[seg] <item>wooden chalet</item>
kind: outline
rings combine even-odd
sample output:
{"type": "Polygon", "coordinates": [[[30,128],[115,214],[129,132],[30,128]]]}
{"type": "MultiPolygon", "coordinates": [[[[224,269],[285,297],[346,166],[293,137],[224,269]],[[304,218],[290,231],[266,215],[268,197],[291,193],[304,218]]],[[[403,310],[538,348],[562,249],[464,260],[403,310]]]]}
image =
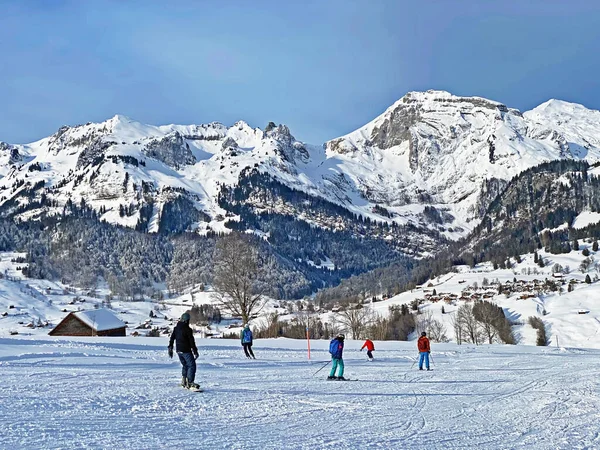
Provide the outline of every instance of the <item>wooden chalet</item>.
{"type": "Polygon", "coordinates": [[[52,336],[126,336],[126,324],[119,319],[114,313],[106,309],[95,309],[86,311],[72,312],[67,315],[54,329],[48,333],[52,336]]]}

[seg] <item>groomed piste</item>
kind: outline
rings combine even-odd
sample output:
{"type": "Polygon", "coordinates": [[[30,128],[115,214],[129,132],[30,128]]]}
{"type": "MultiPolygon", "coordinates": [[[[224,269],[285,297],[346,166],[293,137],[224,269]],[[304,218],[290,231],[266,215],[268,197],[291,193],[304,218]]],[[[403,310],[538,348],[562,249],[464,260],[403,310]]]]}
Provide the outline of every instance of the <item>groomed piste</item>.
{"type": "Polygon", "coordinates": [[[600,403],[599,392],[600,350],[521,346],[432,344],[433,372],[419,371],[413,364],[416,354],[415,342],[376,342],[375,360],[371,363],[358,350],[363,342],[347,340],[345,350],[346,376],[358,382],[326,381],[326,370],[313,377],[314,372],[329,359],[326,341],[312,342],[312,360],[307,361],[306,342],[283,339],[255,341],[256,360],[246,360],[236,340],[198,340],[199,352],[197,381],[206,392],[195,394],[179,387],[180,363],[167,357],[167,338],[83,338],[17,337],[0,339],[0,449],[116,448],[123,449],[193,448],[204,449],[362,449],[371,448],[404,449],[476,448],[481,449],[567,449],[600,448],[600,403]]]}

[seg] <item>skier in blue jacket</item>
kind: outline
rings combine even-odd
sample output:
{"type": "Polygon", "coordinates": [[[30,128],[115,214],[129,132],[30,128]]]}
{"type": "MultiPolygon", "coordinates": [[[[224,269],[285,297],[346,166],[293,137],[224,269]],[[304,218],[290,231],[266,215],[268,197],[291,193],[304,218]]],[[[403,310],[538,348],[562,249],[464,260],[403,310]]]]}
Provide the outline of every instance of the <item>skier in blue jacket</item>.
{"type": "Polygon", "coordinates": [[[338,334],[330,343],[330,348],[329,350],[332,357],[332,368],[329,375],[327,379],[330,380],[347,380],[343,377],[344,369],[344,363],[342,357],[345,336],[342,334],[338,334]],[[335,376],[336,370],[339,366],[339,369],[337,377],[335,376]]]}
{"type": "Polygon", "coordinates": [[[245,353],[246,357],[250,359],[256,359],[252,350],[252,346],[253,336],[252,332],[248,324],[245,324],[244,328],[240,334],[241,343],[245,353]]]}

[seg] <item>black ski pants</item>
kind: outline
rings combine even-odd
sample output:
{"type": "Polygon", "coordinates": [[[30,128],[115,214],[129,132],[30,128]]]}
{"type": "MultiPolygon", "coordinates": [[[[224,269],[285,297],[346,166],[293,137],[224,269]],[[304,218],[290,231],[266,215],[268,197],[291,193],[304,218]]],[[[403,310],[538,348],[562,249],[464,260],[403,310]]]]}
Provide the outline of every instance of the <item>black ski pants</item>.
{"type": "Polygon", "coordinates": [[[255,359],[254,352],[253,354],[252,347],[252,343],[242,343],[243,348],[246,356],[247,358],[251,358],[255,359]]]}

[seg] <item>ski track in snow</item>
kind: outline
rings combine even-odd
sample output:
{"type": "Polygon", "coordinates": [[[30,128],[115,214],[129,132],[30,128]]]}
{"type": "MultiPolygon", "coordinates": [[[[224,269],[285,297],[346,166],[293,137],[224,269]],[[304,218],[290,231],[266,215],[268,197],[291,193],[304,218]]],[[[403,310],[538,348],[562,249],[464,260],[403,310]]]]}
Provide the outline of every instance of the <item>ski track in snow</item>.
{"type": "Polygon", "coordinates": [[[4,338],[0,340],[0,449],[42,449],[99,448],[138,449],[185,448],[237,449],[366,449],[370,448],[435,449],[473,448],[482,449],[600,449],[598,378],[600,367],[600,350],[541,348],[518,346],[458,346],[451,344],[433,346],[433,372],[418,371],[416,365],[411,369],[415,357],[414,343],[387,343],[375,352],[376,361],[368,363],[351,340],[345,346],[346,376],[360,381],[349,383],[325,380],[329,367],[312,377],[327,359],[327,341],[313,342],[313,361],[307,362],[302,340],[255,341],[256,361],[248,361],[234,342],[201,340],[197,380],[205,392],[194,394],[179,388],[180,362],[166,358],[166,339],[134,338],[115,340],[98,338],[58,340],[44,339],[4,338]]]}

